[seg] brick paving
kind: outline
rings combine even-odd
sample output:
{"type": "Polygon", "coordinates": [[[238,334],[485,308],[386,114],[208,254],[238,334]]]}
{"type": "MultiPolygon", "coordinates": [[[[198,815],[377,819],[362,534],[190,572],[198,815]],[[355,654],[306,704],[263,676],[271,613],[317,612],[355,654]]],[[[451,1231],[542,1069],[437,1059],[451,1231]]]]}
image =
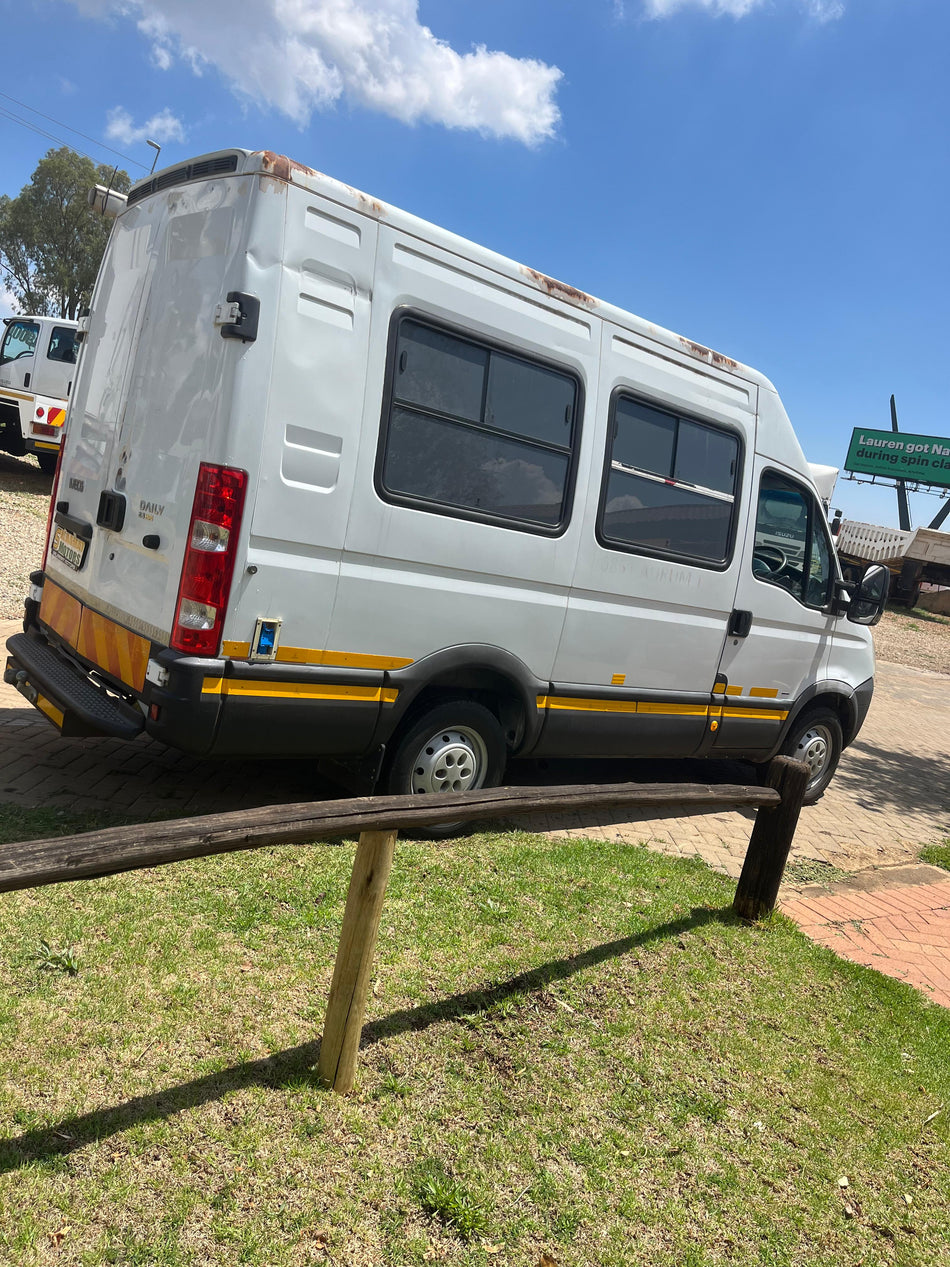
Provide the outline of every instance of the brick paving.
{"type": "Polygon", "coordinates": [[[834,950],[838,955],[912,984],[943,1006],[950,1007],[950,874],[933,866],[918,865],[880,868],[826,887],[813,885],[798,889],[783,889],[781,907],[811,939],[834,950]]]}
{"type": "MultiPolygon", "coordinates": [[[[862,733],[843,757],[838,774],[819,804],[803,810],[790,859],[791,877],[896,868],[916,862],[921,846],[950,838],[950,676],[879,662],[874,700],[862,733]]],[[[27,807],[48,805],[75,810],[111,809],[134,819],[195,815],[340,796],[341,790],[318,777],[314,761],[210,761],[175,753],[152,740],[64,739],[12,688],[0,684],[0,802],[27,807]]],[[[741,812],[656,819],[645,813],[617,821],[607,813],[536,815],[519,820],[519,827],[552,835],[615,839],[644,844],[672,856],[699,857],[726,875],[738,877],[755,815],[741,812]]],[[[947,1002],[940,978],[914,975],[913,958],[941,957],[950,964],[946,940],[916,944],[905,923],[887,925],[855,914],[855,903],[869,902],[868,890],[847,891],[835,885],[807,897],[786,885],[781,894],[782,909],[801,913],[805,930],[845,953],[867,953],[883,971],[899,960],[911,981],[930,987],[933,996],[947,1002]],[[852,918],[879,941],[861,943],[852,918]],[[891,936],[890,948],[879,939],[891,936]]],[[[526,762],[510,771],[511,782],[573,783],[640,779],[646,781],[750,782],[750,769],[736,762],[526,762]]],[[[925,921],[928,928],[942,928],[940,881],[912,886],[912,898],[934,914],[925,921]]],[[[19,628],[18,622],[0,622],[0,643],[19,628]]],[[[900,889],[899,872],[887,870],[892,888],[900,889]]],[[[872,913],[892,899],[875,896],[872,913]]]]}

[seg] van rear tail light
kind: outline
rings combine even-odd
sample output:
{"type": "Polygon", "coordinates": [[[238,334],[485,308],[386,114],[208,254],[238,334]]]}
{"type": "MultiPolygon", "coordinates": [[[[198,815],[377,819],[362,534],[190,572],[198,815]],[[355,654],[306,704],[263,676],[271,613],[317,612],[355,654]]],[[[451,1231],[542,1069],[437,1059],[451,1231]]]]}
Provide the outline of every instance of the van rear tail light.
{"type": "Polygon", "coordinates": [[[238,469],[201,463],[181,574],[171,646],[175,649],[192,655],[213,656],[219,651],[224,620],[232,581],[248,477],[246,472],[238,469]]]}

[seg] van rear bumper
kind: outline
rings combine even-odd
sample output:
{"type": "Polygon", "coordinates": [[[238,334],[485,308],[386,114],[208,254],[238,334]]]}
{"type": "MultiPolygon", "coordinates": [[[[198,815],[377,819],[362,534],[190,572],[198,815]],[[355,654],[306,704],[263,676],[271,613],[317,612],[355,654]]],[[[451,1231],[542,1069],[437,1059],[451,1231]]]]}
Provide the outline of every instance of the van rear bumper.
{"type": "Polygon", "coordinates": [[[4,681],[14,686],[67,737],[80,737],[96,735],[130,739],[141,733],[146,724],[141,712],[96,684],[74,662],[62,655],[42,637],[20,632],[7,640],[8,657],[4,671],[4,681]]]}

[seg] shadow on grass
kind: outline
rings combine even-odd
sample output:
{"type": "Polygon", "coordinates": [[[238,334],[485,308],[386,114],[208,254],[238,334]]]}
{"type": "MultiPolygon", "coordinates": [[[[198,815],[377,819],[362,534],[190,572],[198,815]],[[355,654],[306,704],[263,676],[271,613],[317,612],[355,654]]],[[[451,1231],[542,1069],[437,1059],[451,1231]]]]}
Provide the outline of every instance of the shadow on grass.
{"type": "MultiPolygon", "coordinates": [[[[24,1132],[20,1136],[0,1141],[0,1174],[54,1159],[143,1123],[171,1117],[246,1087],[261,1086],[279,1089],[291,1083],[315,1079],[321,1044],[317,1039],[261,1059],[238,1064],[186,1083],[64,1120],[57,1124],[24,1132]]],[[[652,942],[676,937],[711,923],[738,924],[730,908],[696,907],[686,916],[631,936],[598,945],[581,953],[547,963],[484,988],[458,993],[437,1002],[397,1011],[363,1026],[361,1049],[398,1034],[422,1031],[430,1026],[483,1012],[509,999],[523,997],[605,961],[615,959],[652,942]]]]}

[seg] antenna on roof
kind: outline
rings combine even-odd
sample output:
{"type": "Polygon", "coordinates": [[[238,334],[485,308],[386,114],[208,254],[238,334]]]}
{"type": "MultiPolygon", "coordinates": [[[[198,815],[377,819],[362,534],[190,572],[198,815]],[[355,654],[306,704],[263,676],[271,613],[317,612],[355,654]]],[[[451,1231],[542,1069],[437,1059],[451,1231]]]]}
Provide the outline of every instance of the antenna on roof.
{"type": "Polygon", "coordinates": [[[148,138],[145,143],[156,151],[150,171],[150,176],[153,172],[159,155],[161,151],[161,145],[148,138]]]}

